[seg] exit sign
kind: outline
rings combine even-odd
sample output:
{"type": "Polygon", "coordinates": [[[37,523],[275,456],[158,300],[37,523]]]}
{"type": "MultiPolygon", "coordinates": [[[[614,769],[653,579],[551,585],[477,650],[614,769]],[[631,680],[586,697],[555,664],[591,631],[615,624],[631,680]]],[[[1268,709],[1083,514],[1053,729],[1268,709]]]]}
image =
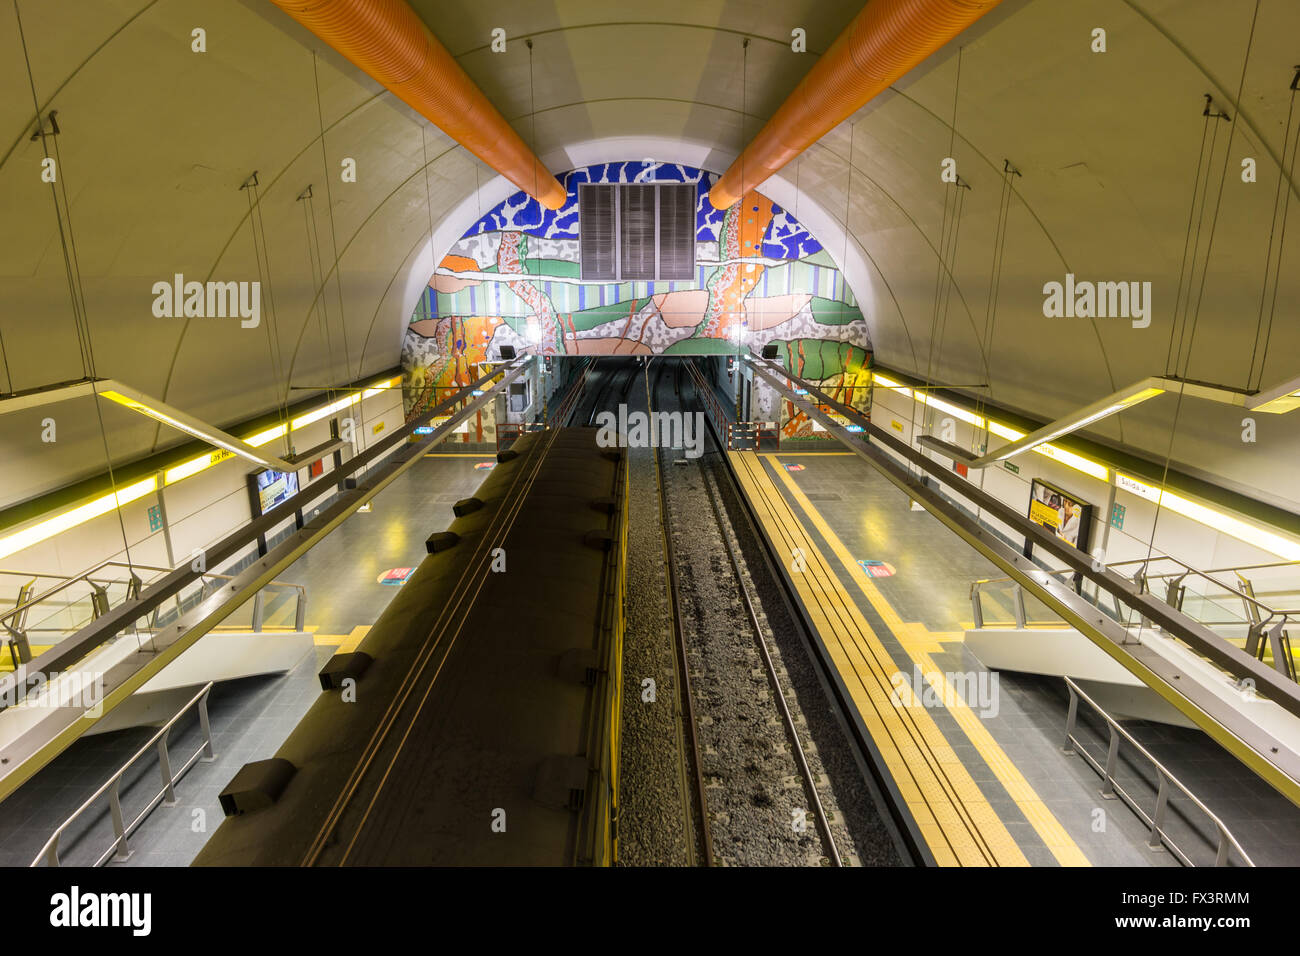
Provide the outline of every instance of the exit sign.
{"type": "Polygon", "coordinates": [[[1004,461],[1004,468],[1010,472],[1014,474],[1019,474],[1020,470],[1018,466],[1009,461],[1004,461]]]}

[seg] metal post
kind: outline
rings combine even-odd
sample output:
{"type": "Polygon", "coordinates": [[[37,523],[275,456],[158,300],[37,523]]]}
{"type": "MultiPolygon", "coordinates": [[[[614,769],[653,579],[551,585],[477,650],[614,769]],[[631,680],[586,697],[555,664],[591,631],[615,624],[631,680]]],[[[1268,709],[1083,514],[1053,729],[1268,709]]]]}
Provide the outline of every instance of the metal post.
{"type": "Polygon", "coordinates": [[[1015,616],[1016,627],[1022,629],[1026,627],[1026,614],[1023,587],[1018,583],[1014,585],[1014,594],[1013,609],[1015,616]]]}
{"type": "Polygon", "coordinates": [[[200,725],[205,741],[203,762],[209,762],[215,759],[211,730],[207,706],[207,692],[200,697],[198,704],[198,710],[200,725]]]}
{"type": "Polygon", "coordinates": [[[1107,799],[1115,799],[1113,776],[1116,768],[1119,743],[1118,731],[1112,724],[1109,728],[1110,732],[1110,739],[1104,777],[1104,785],[1101,791],[1102,796],[1107,799]]]}
{"type": "Polygon", "coordinates": [[[59,834],[56,833],[47,851],[47,862],[48,866],[58,868],[60,864],[58,853],[58,840],[59,834]]]}
{"type": "Polygon", "coordinates": [[[297,599],[295,611],[295,631],[302,632],[305,628],[306,604],[306,588],[299,588],[297,594],[297,599]]]}
{"type": "Polygon", "coordinates": [[[110,790],[110,802],[111,814],[115,832],[117,834],[115,860],[122,861],[129,859],[131,852],[128,846],[124,820],[119,795],[120,776],[114,780],[110,790]]]}
{"type": "Polygon", "coordinates": [[[1066,736],[1063,752],[1070,755],[1075,754],[1073,738],[1077,717],[1079,698],[1073,687],[1067,685],[1070,697],[1067,719],[1066,736]]]}
{"type": "Polygon", "coordinates": [[[1226,866],[1228,859],[1228,837],[1226,832],[1221,827],[1219,830],[1219,841],[1216,856],[1215,866],[1226,866]]]}
{"type": "Polygon", "coordinates": [[[1164,849],[1163,842],[1161,836],[1163,821],[1167,805],[1167,793],[1168,785],[1167,778],[1157,769],[1157,774],[1160,781],[1150,837],[1147,846],[1154,851],[1160,851],[1164,849]]]}
{"type": "Polygon", "coordinates": [[[978,582],[971,585],[971,597],[974,629],[982,629],[984,626],[984,622],[982,610],[982,593],[978,582]]]}
{"type": "Polygon", "coordinates": [[[265,588],[257,591],[253,599],[252,622],[251,629],[255,632],[262,632],[264,613],[264,602],[265,588]]]}
{"type": "Polygon", "coordinates": [[[162,805],[170,807],[178,804],[174,788],[174,781],[170,763],[167,743],[170,732],[164,733],[158,742],[159,764],[166,796],[162,805]]]}

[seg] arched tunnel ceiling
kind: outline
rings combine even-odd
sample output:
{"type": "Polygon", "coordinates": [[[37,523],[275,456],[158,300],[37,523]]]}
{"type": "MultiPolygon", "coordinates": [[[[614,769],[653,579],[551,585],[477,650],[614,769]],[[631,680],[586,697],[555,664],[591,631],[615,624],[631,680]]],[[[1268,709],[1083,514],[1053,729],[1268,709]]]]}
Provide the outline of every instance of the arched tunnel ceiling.
{"type": "MultiPolygon", "coordinates": [[[[96,370],[217,424],[245,418],[320,388],[396,365],[404,326],[432,261],[490,197],[508,191],[494,173],[314,39],[266,0],[20,0],[26,57],[12,8],[0,10],[0,200],[7,227],[0,235],[0,325],[6,362],[0,389],[22,389],[84,375],[50,186],[40,181],[41,142],[30,142],[36,108],[59,110],[60,203],[65,190],[96,370]],[[259,246],[270,264],[263,326],[153,317],[151,285],[179,273],[196,280],[256,279],[259,246]],[[358,182],[339,181],[342,158],[357,160],[358,182]],[[194,28],[207,31],[207,53],[190,51],[194,28]],[[257,192],[239,188],[256,169],[257,192]]],[[[866,312],[879,362],[941,381],[987,385],[993,401],[1051,418],[1143,376],[1166,371],[1207,91],[1234,117],[1255,0],[1005,0],[1001,8],[808,151],[767,190],[811,224],[846,269],[866,312]],[[1082,279],[1152,281],[1152,326],[1134,330],[1125,320],[1044,319],[1042,285],[1071,271],[1082,279]],[[951,154],[967,183],[952,267],[951,306],[932,332],[946,196],[939,163],[951,154]],[[984,350],[1004,159],[1017,166],[990,346],[984,350]],[[1093,28],[1107,29],[1107,53],[1089,51],[1093,28]]],[[[861,6],[859,0],[662,0],[654,5],[608,1],[414,0],[412,4],[498,108],[555,171],[628,142],[681,151],[653,157],[723,169],[861,6]],[[790,30],[807,30],[809,54],[790,52],[790,30]],[[490,31],[506,29],[508,52],[491,53],[490,31]]],[[[1300,6],[1290,0],[1261,0],[1236,123],[1212,122],[1216,143],[1201,251],[1217,206],[1213,247],[1186,375],[1230,386],[1247,385],[1300,25],[1300,6]],[[1245,155],[1258,159],[1258,183],[1242,184],[1238,164],[1245,155]]],[[[1266,415],[1258,445],[1240,443],[1240,411],[1199,402],[1182,406],[1172,447],[1168,435],[1176,403],[1167,399],[1096,426],[1098,434],[1296,502],[1284,461],[1300,453],[1296,424],[1266,415]]],[[[1264,386],[1298,374],[1300,277],[1293,247],[1284,264],[1264,386]]],[[[109,435],[114,459],[132,457],[174,440],[147,422],[123,422],[109,435]]]]}

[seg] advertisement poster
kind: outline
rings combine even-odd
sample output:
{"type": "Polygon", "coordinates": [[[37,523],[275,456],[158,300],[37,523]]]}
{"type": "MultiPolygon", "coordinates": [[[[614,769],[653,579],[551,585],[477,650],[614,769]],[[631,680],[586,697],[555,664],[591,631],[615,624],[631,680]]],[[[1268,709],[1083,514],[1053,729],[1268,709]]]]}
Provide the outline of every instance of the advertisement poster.
{"type": "MultiPolygon", "coordinates": [[[[1028,516],[1031,520],[1054,533],[1057,537],[1081,551],[1087,551],[1091,524],[1092,506],[1081,501],[1060,489],[1034,478],[1032,482],[1028,516]]],[[[1031,547],[1027,542],[1025,556],[1031,556],[1031,547]]]]}

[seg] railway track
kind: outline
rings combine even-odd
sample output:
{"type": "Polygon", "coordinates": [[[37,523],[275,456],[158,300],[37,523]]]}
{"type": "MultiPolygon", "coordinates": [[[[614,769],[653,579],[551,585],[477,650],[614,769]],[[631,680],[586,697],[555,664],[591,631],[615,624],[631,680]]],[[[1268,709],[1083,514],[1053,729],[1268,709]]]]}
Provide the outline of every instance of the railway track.
{"type": "MultiPolygon", "coordinates": [[[[834,814],[822,792],[825,786],[805,751],[801,716],[790,707],[778,652],[769,639],[771,630],[753,590],[733,527],[724,514],[718,480],[710,464],[722,453],[714,436],[710,436],[707,452],[692,463],[665,469],[664,460],[675,453],[662,448],[656,450],[675,642],[677,646],[684,744],[680,755],[683,774],[694,768],[692,780],[695,808],[705,865],[844,865],[832,824],[834,814]]],[[[659,377],[652,389],[647,375],[647,408],[665,411],[667,391],[659,377]]],[[[680,400],[682,364],[678,364],[673,391],[677,411],[687,412],[680,400]]]]}
{"type": "MultiPolygon", "coordinates": [[[[674,649],[677,727],[679,789],[683,798],[683,817],[685,821],[687,858],[690,865],[714,866],[715,862],[711,832],[708,822],[708,806],[698,733],[698,725],[691,688],[686,630],[683,624],[672,527],[670,519],[662,454],[657,447],[654,451],[656,479],[658,489],[669,608],[674,649]]],[[[649,366],[645,370],[646,402],[647,412],[653,411],[653,389],[650,384],[649,366]]],[[[665,366],[661,362],[656,369],[656,388],[665,366]]]]}

